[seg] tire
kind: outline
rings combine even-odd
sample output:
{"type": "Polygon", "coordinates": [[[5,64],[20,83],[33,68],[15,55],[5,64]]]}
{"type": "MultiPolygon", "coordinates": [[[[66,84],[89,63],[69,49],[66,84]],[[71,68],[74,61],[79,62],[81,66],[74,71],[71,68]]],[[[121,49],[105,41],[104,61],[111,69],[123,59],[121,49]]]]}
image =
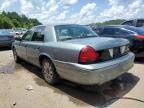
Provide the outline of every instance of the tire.
{"type": "Polygon", "coordinates": [[[43,59],[42,62],[42,70],[43,76],[45,80],[48,84],[54,85],[58,83],[60,80],[60,78],[56,71],[54,64],[48,59],[43,59]]]}
{"type": "Polygon", "coordinates": [[[14,47],[13,52],[14,60],[16,63],[20,63],[21,61],[21,60],[17,55],[17,53],[14,47]]]}

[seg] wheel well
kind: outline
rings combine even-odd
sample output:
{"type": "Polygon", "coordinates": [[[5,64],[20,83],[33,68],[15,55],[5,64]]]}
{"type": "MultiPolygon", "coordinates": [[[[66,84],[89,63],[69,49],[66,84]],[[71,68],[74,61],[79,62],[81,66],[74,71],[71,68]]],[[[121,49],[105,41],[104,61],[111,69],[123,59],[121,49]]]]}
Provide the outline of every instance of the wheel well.
{"type": "Polygon", "coordinates": [[[41,65],[42,67],[42,62],[44,59],[48,59],[51,63],[52,64],[57,75],[59,76],[59,74],[58,74],[55,66],[53,62],[49,57],[45,55],[41,55],[39,58],[40,67],[41,65]]]}
{"type": "Polygon", "coordinates": [[[45,58],[50,60],[51,62],[51,59],[45,55],[41,55],[39,58],[40,67],[42,64],[42,60],[45,59],[45,58]]]}

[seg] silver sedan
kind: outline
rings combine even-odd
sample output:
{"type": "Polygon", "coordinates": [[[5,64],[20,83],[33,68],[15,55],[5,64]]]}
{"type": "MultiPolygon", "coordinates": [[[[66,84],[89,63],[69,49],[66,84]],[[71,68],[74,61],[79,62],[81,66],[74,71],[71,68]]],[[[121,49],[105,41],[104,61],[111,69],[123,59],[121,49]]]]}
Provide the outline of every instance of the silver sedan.
{"type": "Polygon", "coordinates": [[[106,82],[114,79],[118,77],[129,70],[133,66],[134,58],[134,54],[129,51],[129,41],[125,39],[117,38],[118,39],[110,38],[106,38],[100,37],[93,31],[89,27],[73,24],[68,24],[64,25],[52,25],[42,26],[44,25],[34,27],[30,30],[25,33],[23,37],[16,40],[13,45],[13,49],[14,57],[16,62],[21,62],[19,61],[24,60],[28,62],[41,68],[44,77],[46,81],[50,84],[54,84],[58,83],[62,79],[66,79],[70,81],[85,85],[92,85],[96,84],[100,85],[106,82]]]}

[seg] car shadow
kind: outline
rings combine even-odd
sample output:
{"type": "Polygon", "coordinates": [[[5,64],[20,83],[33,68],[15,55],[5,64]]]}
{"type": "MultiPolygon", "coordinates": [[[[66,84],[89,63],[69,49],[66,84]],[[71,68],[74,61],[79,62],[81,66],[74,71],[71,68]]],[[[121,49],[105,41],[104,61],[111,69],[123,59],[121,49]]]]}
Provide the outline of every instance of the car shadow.
{"type": "Polygon", "coordinates": [[[11,50],[11,48],[9,47],[0,47],[0,51],[4,51],[11,50]]]}
{"type": "Polygon", "coordinates": [[[135,59],[135,63],[140,64],[144,64],[144,57],[136,57],[135,59]]]}
{"type": "Polygon", "coordinates": [[[94,107],[98,107],[103,108],[107,107],[121,98],[126,94],[133,89],[134,86],[138,83],[139,79],[138,77],[130,73],[126,73],[121,76],[120,78],[122,79],[121,81],[117,80],[114,80],[102,85],[98,88],[94,86],[89,89],[87,89],[87,86],[83,87],[84,86],[80,86],[74,83],[63,80],[62,79],[61,83],[55,86],[52,86],[46,83],[43,79],[41,72],[41,70],[35,67],[30,64],[23,62],[21,64],[22,68],[23,67],[29,71],[39,77],[35,77],[34,80],[39,86],[42,86],[50,88],[56,93],[68,96],[69,100],[78,106],[88,106],[90,105],[94,107]]]}

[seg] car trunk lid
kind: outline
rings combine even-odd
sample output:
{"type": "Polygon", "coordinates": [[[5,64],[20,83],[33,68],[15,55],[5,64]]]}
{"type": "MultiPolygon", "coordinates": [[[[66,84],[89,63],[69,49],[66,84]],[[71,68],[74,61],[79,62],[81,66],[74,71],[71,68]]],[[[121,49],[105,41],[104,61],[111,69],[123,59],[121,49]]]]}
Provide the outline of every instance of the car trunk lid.
{"type": "Polygon", "coordinates": [[[123,46],[129,44],[129,41],[125,39],[117,38],[118,39],[112,38],[106,38],[101,37],[97,37],[93,38],[81,38],[79,39],[67,40],[63,42],[77,44],[83,45],[87,45],[91,46],[97,51],[106,49],[110,49],[111,48],[123,46]]]}
{"type": "Polygon", "coordinates": [[[129,50],[129,41],[125,39],[117,38],[118,39],[110,38],[97,37],[95,38],[87,38],[79,39],[69,40],[65,41],[65,42],[77,44],[92,46],[96,51],[97,53],[98,51],[99,56],[99,60],[98,60],[94,62],[99,62],[106,61],[112,59],[118,58],[127,54],[129,52],[128,48],[129,50]]]}

